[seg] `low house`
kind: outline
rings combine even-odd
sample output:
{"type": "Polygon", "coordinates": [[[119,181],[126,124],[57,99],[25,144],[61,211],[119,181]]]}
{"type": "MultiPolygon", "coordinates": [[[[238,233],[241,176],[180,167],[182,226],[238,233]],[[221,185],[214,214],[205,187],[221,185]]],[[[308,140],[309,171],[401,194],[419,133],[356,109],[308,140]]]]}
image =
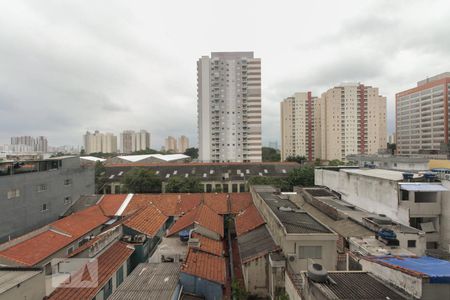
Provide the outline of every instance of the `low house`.
{"type": "Polygon", "coordinates": [[[53,291],[48,298],[50,300],[58,300],[75,299],[92,300],[90,299],[101,300],[106,299],[115,291],[128,275],[131,271],[130,266],[130,257],[134,251],[133,247],[119,241],[115,243],[98,256],[96,260],[90,260],[87,264],[82,266],[78,271],[60,285],[57,289],[53,291]]]}
{"type": "Polygon", "coordinates": [[[184,292],[198,296],[204,297],[206,300],[223,299],[223,291],[227,276],[226,271],[226,261],[224,257],[221,257],[204,252],[197,249],[190,248],[185,262],[182,266],[180,276],[180,281],[183,287],[184,292]]]}
{"type": "Polygon", "coordinates": [[[224,236],[224,221],[223,217],[207,206],[208,205],[202,205],[198,206],[179,218],[169,230],[168,235],[169,236],[179,233],[181,231],[188,231],[194,228],[196,232],[212,239],[221,240],[224,236]]]}
{"type": "Polygon", "coordinates": [[[0,300],[20,299],[35,300],[42,300],[45,296],[45,276],[43,270],[39,268],[17,267],[0,267],[0,300]]]}
{"type": "Polygon", "coordinates": [[[180,294],[182,289],[179,283],[180,269],[180,263],[140,263],[133,271],[108,299],[111,300],[134,299],[145,299],[176,300],[180,299],[180,294]]]}

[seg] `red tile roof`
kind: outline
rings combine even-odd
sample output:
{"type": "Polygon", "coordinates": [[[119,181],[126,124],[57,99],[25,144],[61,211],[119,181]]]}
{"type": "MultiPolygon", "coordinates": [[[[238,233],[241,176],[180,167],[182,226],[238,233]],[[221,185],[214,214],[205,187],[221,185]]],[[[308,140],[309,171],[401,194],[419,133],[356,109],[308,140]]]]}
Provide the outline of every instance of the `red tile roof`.
{"type": "Polygon", "coordinates": [[[253,201],[251,193],[231,193],[230,195],[231,213],[233,214],[237,214],[241,212],[253,204],[253,201]]]}
{"type": "Polygon", "coordinates": [[[257,228],[265,223],[258,210],[254,205],[251,205],[244,211],[237,215],[235,219],[236,231],[237,236],[239,236],[247,232],[257,228]]]}
{"type": "Polygon", "coordinates": [[[200,245],[199,249],[204,252],[219,256],[223,256],[224,252],[224,246],[223,241],[219,241],[212,239],[208,238],[204,236],[194,232],[192,235],[193,238],[195,238],[199,239],[200,245]]]}
{"type": "Polygon", "coordinates": [[[106,222],[108,218],[104,216],[102,210],[97,206],[93,206],[81,211],[73,214],[49,224],[50,229],[23,241],[0,252],[0,256],[20,263],[25,265],[32,266],[37,264],[70,244],[106,222]]]}
{"type": "Polygon", "coordinates": [[[4,250],[0,252],[0,256],[12,261],[14,261],[27,266],[34,266],[49,256],[63,248],[72,242],[73,238],[48,230],[44,232],[4,250]]]}
{"type": "Polygon", "coordinates": [[[156,201],[160,198],[160,194],[134,194],[132,198],[127,206],[124,211],[123,215],[126,216],[132,214],[138,210],[143,208],[156,201]]]}
{"type": "Polygon", "coordinates": [[[204,196],[204,203],[214,210],[216,212],[219,214],[228,214],[230,209],[229,210],[229,205],[228,201],[229,195],[225,193],[205,193],[204,196]]]}
{"type": "Polygon", "coordinates": [[[160,198],[154,200],[153,204],[161,210],[162,212],[168,216],[175,216],[179,215],[178,212],[178,204],[181,198],[181,195],[177,194],[162,194],[161,193],[160,198]]]}
{"type": "Polygon", "coordinates": [[[174,234],[193,225],[195,223],[212,231],[219,234],[222,238],[224,235],[224,230],[223,217],[207,206],[205,205],[200,205],[187,213],[178,219],[173,226],[169,229],[169,236],[174,234]]]}
{"type": "MultiPolygon", "coordinates": [[[[99,256],[97,261],[98,265],[98,286],[94,288],[84,287],[85,288],[67,287],[61,287],[56,289],[49,297],[49,299],[92,299],[103,287],[107,282],[109,280],[131,255],[135,251],[126,244],[121,242],[116,242],[102,254],[99,256]]],[[[77,280],[79,282],[83,281],[86,275],[85,268],[83,268],[79,272],[75,274],[71,280],[73,282],[77,280]]]]}
{"type": "Polygon", "coordinates": [[[181,194],[181,201],[178,202],[177,207],[177,214],[179,215],[183,215],[194,208],[201,204],[203,197],[204,193],[195,193],[191,194],[187,193],[189,194],[181,194]]]}
{"type": "Polygon", "coordinates": [[[127,194],[110,194],[102,196],[99,205],[103,211],[106,216],[114,216],[115,214],[121,206],[127,196],[127,194]]]}
{"type": "Polygon", "coordinates": [[[152,205],[151,204],[126,220],[123,224],[128,227],[152,237],[156,235],[159,230],[163,227],[168,218],[168,217],[164,215],[161,211],[152,205]]]}
{"type": "Polygon", "coordinates": [[[186,260],[181,269],[181,273],[182,272],[205,279],[211,281],[216,282],[221,284],[225,284],[226,280],[226,265],[225,258],[213,255],[200,251],[195,250],[191,248],[188,252],[186,260]]]}

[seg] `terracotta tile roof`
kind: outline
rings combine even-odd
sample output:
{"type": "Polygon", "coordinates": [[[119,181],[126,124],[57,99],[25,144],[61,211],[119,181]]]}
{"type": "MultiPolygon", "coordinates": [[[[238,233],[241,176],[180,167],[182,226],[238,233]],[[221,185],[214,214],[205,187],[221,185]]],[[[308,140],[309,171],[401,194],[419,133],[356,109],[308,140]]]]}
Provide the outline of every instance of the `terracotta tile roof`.
{"type": "Polygon", "coordinates": [[[95,205],[61,219],[51,223],[51,227],[60,230],[69,234],[76,238],[80,237],[85,234],[103,224],[109,220],[109,218],[105,216],[99,206],[95,205]]]}
{"type": "Polygon", "coordinates": [[[103,211],[106,216],[114,216],[124,201],[127,196],[127,194],[109,194],[103,196],[99,204],[99,205],[103,211]]]}
{"type": "Polygon", "coordinates": [[[225,193],[205,193],[204,196],[204,203],[210,207],[212,209],[219,214],[228,214],[230,209],[229,210],[229,205],[228,201],[229,195],[225,193]]]}
{"type": "Polygon", "coordinates": [[[244,211],[237,215],[235,219],[236,231],[237,236],[239,236],[260,226],[264,224],[266,224],[265,223],[258,210],[254,205],[251,205],[244,211]]]}
{"type": "Polygon", "coordinates": [[[168,218],[168,217],[164,215],[161,211],[152,205],[151,204],[126,220],[123,224],[128,227],[152,237],[156,235],[159,230],[163,227],[168,218]]]}
{"type": "Polygon", "coordinates": [[[170,229],[168,235],[172,235],[188,227],[193,225],[195,223],[212,231],[218,233],[222,238],[224,235],[224,230],[223,217],[207,206],[205,205],[201,205],[186,213],[184,216],[180,217],[170,229]]]}
{"type": "Polygon", "coordinates": [[[125,216],[133,214],[135,212],[140,209],[144,208],[155,201],[160,198],[160,194],[134,194],[131,200],[128,205],[125,209],[123,215],[125,216]]]}
{"type": "MultiPolygon", "coordinates": [[[[82,288],[62,287],[58,288],[50,295],[48,299],[65,299],[63,300],[72,299],[92,299],[101,289],[111,277],[115,275],[116,272],[120,267],[131,255],[135,251],[126,244],[121,242],[116,242],[102,254],[99,256],[97,261],[98,265],[98,286],[94,288],[82,288]]],[[[81,282],[85,278],[86,272],[83,272],[86,268],[82,268],[83,271],[78,272],[73,276],[72,281],[74,281],[81,277],[81,282]]]]}
{"type": "Polygon", "coordinates": [[[6,249],[0,252],[0,256],[27,266],[34,266],[51,255],[72,242],[73,238],[48,230],[31,238],[6,249]]]}
{"type": "Polygon", "coordinates": [[[194,232],[192,235],[193,238],[195,238],[199,239],[200,245],[199,249],[204,252],[219,256],[223,256],[224,250],[224,246],[223,241],[219,241],[212,239],[210,239],[204,236],[194,232]]]}
{"type": "Polygon", "coordinates": [[[177,205],[177,211],[178,215],[182,215],[186,213],[201,204],[203,197],[204,193],[194,193],[192,194],[181,194],[181,200],[177,205]]]}
{"type": "Polygon", "coordinates": [[[222,284],[225,284],[226,280],[226,267],[225,258],[209,254],[201,251],[197,251],[193,249],[189,249],[186,260],[181,269],[181,273],[182,272],[208,280],[222,284]]]}
{"type": "Polygon", "coordinates": [[[155,206],[159,208],[162,212],[168,216],[175,216],[179,215],[178,212],[178,204],[181,198],[181,195],[177,194],[161,194],[159,199],[155,199],[153,203],[155,206]]]}
{"type": "Polygon", "coordinates": [[[99,206],[93,206],[81,211],[73,214],[49,224],[50,229],[31,238],[25,240],[0,252],[0,256],[30,266],[35,265],[52,255],[106,222],[108,218],[104,216],[102,211],[99,206]]]}
{"type": "Polygon", "coordinates": [[[231,213],[233,214],[237,214],[241,212],[253,204],[253,201],[251,193],[231,193],[230,195],[231,213]]]}

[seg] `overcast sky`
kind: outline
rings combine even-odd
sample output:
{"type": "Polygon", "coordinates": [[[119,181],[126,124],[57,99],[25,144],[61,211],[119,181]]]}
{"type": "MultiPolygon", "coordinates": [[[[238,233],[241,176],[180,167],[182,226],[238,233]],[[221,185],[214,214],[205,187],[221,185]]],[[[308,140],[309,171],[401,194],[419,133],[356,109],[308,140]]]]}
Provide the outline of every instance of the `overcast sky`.
{"type": "Polygon", "coordinates": [[[51,145],[82,144],[82,133],[88,130],[110,131],[117,134],[124,129],[146,129],[152,133],[152,148],[159,148],[167,135],[187,135],[196,145],[196,59],[213,51],[254,51],[256,57],[262,58],[263,144],[279,140],[279,101],[295,92],[311,90],[314,95],[319,95],[327,89],[342,82],[353,81],[379,87],[381,94],[388,98],[388,130],[394,131],[394,100],[396,92],[412,87],[421,79],[450,70],[450,1],[380,1],[248,1],[154,1],[74,1],[52,0],[8,1],[0,1],[0,142],[7,143],[11,135],[46,135],[51,145]]]}

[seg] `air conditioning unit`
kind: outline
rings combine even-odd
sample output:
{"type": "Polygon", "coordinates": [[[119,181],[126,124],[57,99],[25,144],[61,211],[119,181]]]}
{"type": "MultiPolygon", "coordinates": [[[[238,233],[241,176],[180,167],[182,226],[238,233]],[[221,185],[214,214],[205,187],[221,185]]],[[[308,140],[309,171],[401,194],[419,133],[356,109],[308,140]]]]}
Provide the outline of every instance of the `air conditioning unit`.
{"type": "Polygon", "coordinates": [[[200,246],[200,242],[198,238],[190,238],[188,241],[188,246],[194,248],[199,248],[200,246]]]}
{"type": "Polygon", "coordinates": [[[133,242],[137,243],[141,243],[145,241],[146,240],[146,236],[142,234],[138,235],[135,235],[133,238],[133,242]]]}
{"type": "Polygon", "coordinates": [[[132,237],[129,235],[125,235],[122,237],[122,241],[127,242],[131,242],[132,241],[132,237]]]}
{"type": "Polygon", "coordinates": [[[297,259],[296,258],[295,254],[289,254],[288,253],[287,258],[289,262],[293,262],[297,259]]]}

